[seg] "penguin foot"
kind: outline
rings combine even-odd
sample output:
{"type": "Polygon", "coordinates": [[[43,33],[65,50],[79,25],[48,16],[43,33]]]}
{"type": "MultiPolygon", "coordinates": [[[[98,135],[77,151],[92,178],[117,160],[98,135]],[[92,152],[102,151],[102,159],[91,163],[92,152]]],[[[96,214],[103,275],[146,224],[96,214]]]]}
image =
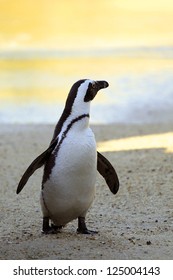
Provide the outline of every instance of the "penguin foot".
{"type": "Polygon", "coordinates": [[[44,230],[42,230],[42,233],[45,234],[56,234],[60,232],[60,230],[64,227],[62,226],[56,226],[53,224],[44,230]]]}
{"type": "Polygon", "coordinates": [[[43,217],[43,222],[42,233],[45,234],[57,234],[60,230],[62,227],[63,226],[57,226],[52,223],[51,222],[51,226],[49,226],[49,218],[47,217],[43,217]]]}
{"type": "Polygon", "coordinates": [[[43,233],[41,234],[56,234],[59,232],[57,230],[51,227],[50,227],[45,230],[40,231],[43,233]]]}
{"type": "Polygon", "coordinates": [[[78,217],[78,224],[77,233],[82,234],[97,234],[98,232],[99,231],[95,231],[89,230],[87,229],[85,221],[85,217],[78,217]]]}
{"type": "Polygon", "coordinates": [[[98,231],[88,230],[87,228],[83,230],[82,230],[78,228],[77,231],[78,234],[89,234],[93,235],[94,234],[98,234],[98,231]]]}

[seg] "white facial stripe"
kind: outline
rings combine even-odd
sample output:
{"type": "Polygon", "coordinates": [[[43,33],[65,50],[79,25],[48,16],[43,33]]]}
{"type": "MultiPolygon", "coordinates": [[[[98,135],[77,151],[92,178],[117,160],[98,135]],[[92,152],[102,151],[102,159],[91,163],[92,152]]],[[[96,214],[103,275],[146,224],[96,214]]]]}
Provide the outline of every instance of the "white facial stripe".
{"type": "Polygon", "coordinates": [[[83,83],[82,83],[78,89],[78,92],[74,101],[72,108],[72,113],[74,113],[76,117],[76,114],[81,115],[79,114],[89,113],[90,105],[91,104],[86,104],[86,102],[84,102],[84,98],[88,89],[89,84],[95,82],[92,80],[87,80],[83,83]]]}
{"type": "Polygon", "coordinates": [[[90,112],[90,102],[84,102],[84,98],[86,94],[89,84],[89,83],[93,83],[95,81],[89,79],[82,83],[78,89],[78,91],[72,107],[71,113],[64,123],[60,133],[58,136],[60,141],[61,138],[63,133],[65,132],[68,126],[72,121],[73,120],[81,115],[85,114],[89,114],[90,112]]]}

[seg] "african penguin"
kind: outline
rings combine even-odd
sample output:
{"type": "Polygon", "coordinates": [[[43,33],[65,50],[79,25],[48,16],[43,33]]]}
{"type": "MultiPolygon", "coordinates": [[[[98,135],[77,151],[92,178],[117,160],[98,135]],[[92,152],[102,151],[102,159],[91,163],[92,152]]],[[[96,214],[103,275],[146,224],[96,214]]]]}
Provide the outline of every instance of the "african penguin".
{"type": "Polygon", "coordinates": [[[72,87],[67,98],[64,110],[55,128],[53,137],[47,150],[46,150],[34,160],[22,176],[17,189],[17,194],[21,191],[34,171],[44,165],[44,169],[42,182],[42,186],[40,198],[43,217],[43,222],[42,233],[54,233],[61,228],[74,219],[78,219],[77,233],[89,234],[94,232],[87,229],[85,218],[86,214],[94,199],[95,193],[96,174],[97,170],[105,179],[112,193],[116,194],[119,188],[119,181],[115,170],[109,161],[101,154],[96,149],[96,143],[94,135],[89,125],[90,109],[90,104],[99,90],[110,86],[106,81],[95,81],[87,79],[83,79],[76,82],[72,87]],[[51,226],[49,223],[51,220],[51,226]]]}

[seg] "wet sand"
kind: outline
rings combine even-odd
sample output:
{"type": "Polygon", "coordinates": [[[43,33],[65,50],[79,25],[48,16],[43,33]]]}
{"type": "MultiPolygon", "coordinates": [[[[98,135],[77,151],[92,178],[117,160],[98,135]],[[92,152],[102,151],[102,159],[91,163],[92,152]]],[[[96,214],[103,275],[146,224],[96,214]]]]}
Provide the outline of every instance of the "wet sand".
{"type": "Polygon", "coordinates": [[[112,195],[101,177],[98,173],[96,195],[95,200],[87,216],[87,228],[98,230],[98,235],[80,235],[76,233],[77,224],[76,220],[68,224],[58,235],[41,235],[42,217],[39,201],[39,197],[42,173],[41,169],[34,174],[20,194],[16,195],[16,188],[21,176],[33,159],[47,147],[52,136],[54,126],[48,125],[1,125],[0,136],[0,168],[1,188],[0,203],[1,211],[0,255],[0,259],[173,259],[173,191],[172,187],[173,177],[173,154],[171,148],[173,144],[172,132],[173,122],[166,123],[132,125],[120,124],[101,126],[92,126],[99,147],[109,159],[116,168],[120,181],[120,189],[117,195],[112,195]],[[150,144],[152,134],[158,145],[150,144]],[[112,139],[114,148],[108,146],[112,139]],[[145,148],[144,139],[149,141],[145,148]],[[136,139],[136,145],[131,139],[136,139]]]}

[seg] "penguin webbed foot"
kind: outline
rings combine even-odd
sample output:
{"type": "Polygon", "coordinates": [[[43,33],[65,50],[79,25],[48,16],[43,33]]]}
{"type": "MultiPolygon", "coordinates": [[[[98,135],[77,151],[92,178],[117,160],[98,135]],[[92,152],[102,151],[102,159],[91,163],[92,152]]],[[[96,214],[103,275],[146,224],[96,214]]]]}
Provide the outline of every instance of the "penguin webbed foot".
{"type": "Polygon", "coordinates": [[[82,230],[78,228],[77,231],[78,234],[92,234],[90,235],[94,234],[98,234],[98,231],[95,231],[86,229],[82,230]]]}
{"type": "Polygon", "coordinates": [[[80,234],[97,234],[98,232],[99,231],[88,230],[86,226],[85,219],[85,217],[79,217],[78,220],[78,224],[77,233],[80,234]]]}
{"type": "Polygon", "coordinates": [[[58,231],[51,227],[50,227],[45,230],[40,231],[43,233],[41,234],[57,234],[58,232],[58,231]]]}
{"type": "Polygon", "coordinates": [[[49,219],[48,217],[44,217],[43,220],[42,234],[57,234],[63,226],[57,226],[52,223],[51,222],[51,226],[49,226],[49,219]]]}

